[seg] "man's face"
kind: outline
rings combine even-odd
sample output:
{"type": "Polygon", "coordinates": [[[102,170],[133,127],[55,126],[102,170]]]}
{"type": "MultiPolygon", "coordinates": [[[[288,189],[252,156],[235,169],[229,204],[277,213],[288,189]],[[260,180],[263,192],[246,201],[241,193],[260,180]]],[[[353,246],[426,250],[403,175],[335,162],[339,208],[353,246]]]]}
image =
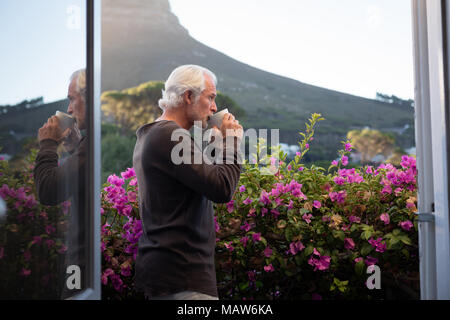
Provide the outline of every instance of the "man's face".
{"type": "Polygon", "coordinates": [[[79,129],[81,130],[86,129],[86,125],[85,121],[86,115],[86,110],[85,103],[82,97],[76,90],[76,82],[77,78],[74,78],[71,82],[69,86],[68,92],[69,104],[67,111],[67,113],[73,116],[76,120],[79,129]]]}
{"type": "Polygon", "coordinates": [[[207,75],[205,75],[205,89],[201,93],[198,98],[198,99],[194,104],[192,108],[192,121],[202,121],[202,127],[205,128],[207,127],[207,121],[209,120],[210,116],[217,112],[217,107],[215,101],[217,94],[215,85],[212,79],[207,75]]]}

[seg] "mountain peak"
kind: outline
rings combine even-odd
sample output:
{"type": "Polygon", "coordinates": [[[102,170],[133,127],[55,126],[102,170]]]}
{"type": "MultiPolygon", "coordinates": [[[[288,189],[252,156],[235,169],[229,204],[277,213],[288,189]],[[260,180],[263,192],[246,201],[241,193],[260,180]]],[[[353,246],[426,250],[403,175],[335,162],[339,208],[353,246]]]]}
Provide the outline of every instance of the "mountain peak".
{"type": "MultiPolygon", "coordinates": [[[[125,1],[121,0],[102,0],[102,23],[108,26],[107,30],[114,25],[128,29],[131,31],[134,27],[142,30],[165,29],[166,32],[176,34],[183,33],[188,35],[188,31],[180,25],[178,18],[171,12],[170,4],[168,0],[129,0],[125,1]]],[[[108,31],[105,36],[109,36],[108,31]]]]}

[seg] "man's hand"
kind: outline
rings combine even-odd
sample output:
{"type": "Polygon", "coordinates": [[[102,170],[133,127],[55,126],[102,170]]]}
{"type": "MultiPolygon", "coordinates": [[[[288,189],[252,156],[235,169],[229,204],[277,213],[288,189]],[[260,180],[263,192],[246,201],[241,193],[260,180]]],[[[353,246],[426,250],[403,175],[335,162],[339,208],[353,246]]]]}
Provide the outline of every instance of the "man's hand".
{"type": "Polygon", "coordinates": [[[48,119],[48,121],[39,129],[38,134],[38,138],[39,142],[46,139],[51,139],[56,141],[59,142],[68,134],[70,129],[66,129],[63,133],[62,131],[59,124],[59,119],[55,116],[53,116],[48,119]]]}
{"type": "Polygon", "coordinates": [[[222,123],[220,130],[222,133],[223,137],[230,136],[235,136],[239,138],[240,139],[242,139],[243,135],[243,128],[239,123],[239,121],[235,119],[233,115],[230,113],[228,113],[224,115],[222,123]]]}
{"type": "Polygon", "coordinates": [[[69,128],[64,132],[65,134],[68,129],[69,131],[67,135],[63,134],[63,136],[65,136],[62,141],[63,141],[63,145],[65,148],[67,152],[71,153],[77,148],[82,137],[77,125],[76,122],[73,128],[69,128]]]}

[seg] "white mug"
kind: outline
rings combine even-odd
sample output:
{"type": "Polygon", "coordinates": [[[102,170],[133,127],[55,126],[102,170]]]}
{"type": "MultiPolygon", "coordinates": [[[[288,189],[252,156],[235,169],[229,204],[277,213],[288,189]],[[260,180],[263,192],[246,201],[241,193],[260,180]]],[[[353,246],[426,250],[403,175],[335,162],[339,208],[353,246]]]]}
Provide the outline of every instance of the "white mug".
{"type": "Polygon", "coordinates": [[[70,115],[60,111],[56,111],[56,117],[58,117],[60,126],[62,130],[63,131],[64,131],[68,128],[72,128],[75,123],[75,118],[70,115]]]}
{"type": "Polygon", "coordinates": [[[207,128],[209,129],[215,126],[217,126],[220,130],[220,128],[222,124],[223,117],[224,117],[227,112],[228,114],[228,109],[226,108],[212,115],[208,121],[208,126],[207,128]]]}

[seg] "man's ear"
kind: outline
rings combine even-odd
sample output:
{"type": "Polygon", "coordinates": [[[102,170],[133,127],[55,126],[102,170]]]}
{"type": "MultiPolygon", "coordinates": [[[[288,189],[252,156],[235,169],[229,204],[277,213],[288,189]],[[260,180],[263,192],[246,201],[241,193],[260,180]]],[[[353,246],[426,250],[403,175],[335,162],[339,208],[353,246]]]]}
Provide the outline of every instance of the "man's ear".
{"type": "Polygon", "coordinates": [[[190,90],[188,90],[184,92],[183,96],[183,100],[185,104],[190,105],[194,103],[194,95],[192,91],[190,90]]]}

